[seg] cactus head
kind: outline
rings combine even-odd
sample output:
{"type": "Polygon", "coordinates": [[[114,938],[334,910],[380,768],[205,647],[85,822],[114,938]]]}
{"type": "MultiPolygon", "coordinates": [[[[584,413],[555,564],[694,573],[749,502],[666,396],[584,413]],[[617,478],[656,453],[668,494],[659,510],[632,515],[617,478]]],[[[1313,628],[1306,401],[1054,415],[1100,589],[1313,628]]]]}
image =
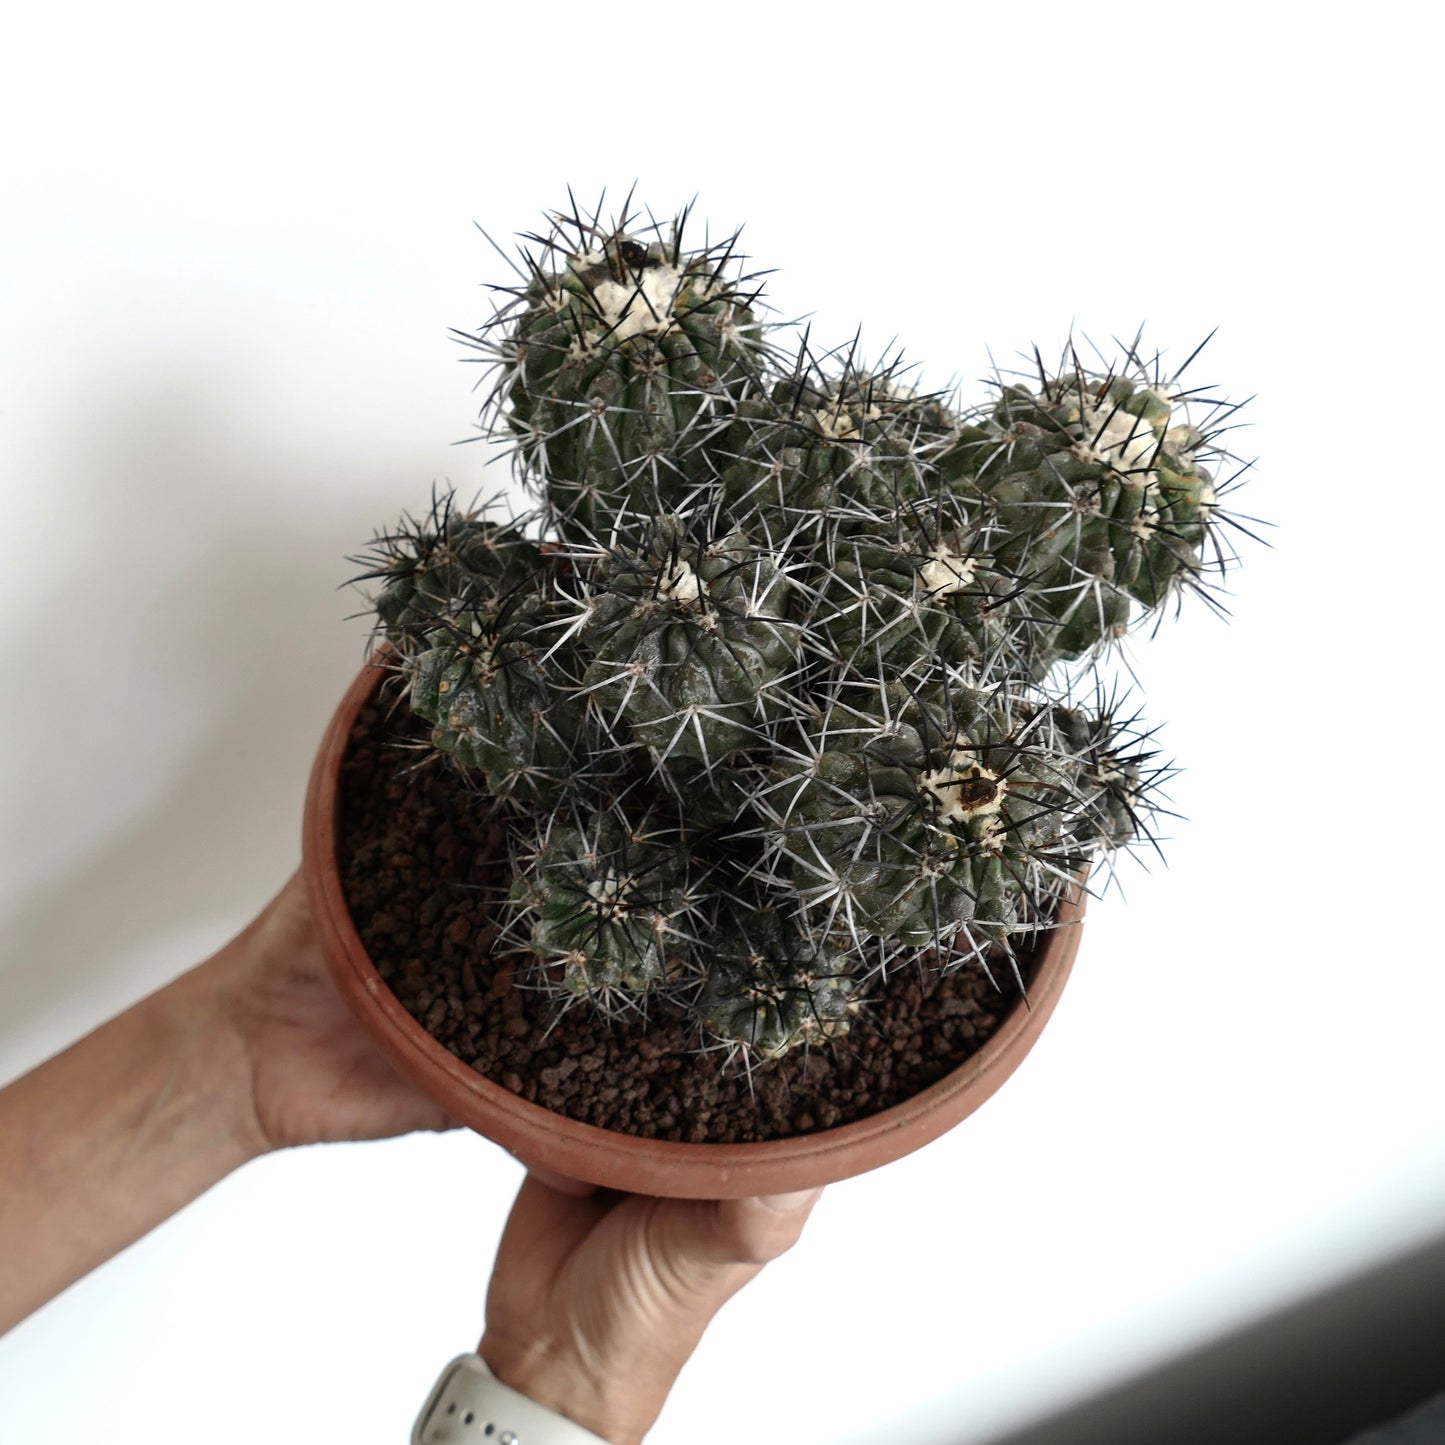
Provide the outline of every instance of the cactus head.
{"type": "Polygon", "coordinates": [[[691,249],[685,210],[668,228],[625,215],[604,226],[600,210],[589,215],[576,208],[552,218],[521,252],[522,285],[498,289],[505,299],[478,334],[462,337],[493,361],[498,370],[489,411],[515,434],[521,473],[542,501],[552,525],[564,540],[584,544],[608,538],[628,522],[687,507],[712,480],[707,447],[737,401],[757,384],[763,349],[754,278],[741,273],[736,235],[691,249]]]}
{"type": "Polygon", "coordinates": [[[680,910],[679,882],[686,864],[673,839],[637,831],[616,814],[603,814],[574,825],[546,826],[532,842],[530,855],[519,857],[512,900],[531,921],[529,948],[545,968],[551,968],[564,993],[586,995],[604,1006],[644,995],[666,977],[669,922],[680,910]]]}
{"type": "Polygon", "coordinates": [[[710,768],[735,752],[766,741],[766,726],[779,710],[770,699],[796,659],[798,626],[788,618],[788,583],[776,556],[738,532],[712,540],[672,515],[647,526],[640,548],[614,551],[600,561],[585,637],[593,652],[584,680],[596,710],[616,723],[626,723],[633,737],[663,760],[688,759],[710,768]]]}
{"type": "Polygon", "coordinates": [[[969,420],[938,460],[953,487],[976,492],[976,502],[994,519],[994,563],[1025,581],[1029,603],[1044,634],[1032,649],[1039,669],[1089,654],[1124,636],[1137,613],[1157,610],[1187,589],[1209,594],[1229,560],[1220,530],[1231,521],[1222,510],[1213,468],[1229,456],[1215,444],[1233,407],[1182,387],[1180,370],[1166,376],[1157,357],[1146,363],[1134,345],[1121,366],[1101,371],[1086,367],[1071,348],[1056,372],[1040,366],[1037,381],[999,381],[998,401],[969,420]]]}
{"type": "Polygon", "coordinates": [[[1089,824],[1090,789],[1071,739],[1061,734],[1054,708],[1026,690],[1001,684],[986,692],[944,672],[906,689],[891,685],[838,702],[807,741],[806,753],[782,764],[772,831],[779,872],[788,879],[817,927],[859,941],[880,936],[920,950],[938,946],[961,926],[1001,943],[1014,931],[1038,925],[1068,879],[1084,867],[1095,839],[1089,824]]]}
{"type": "Polygon", "coordinates": [[[795,1047],[818,1045],[845,1035],[859,1006],[854,999],[856,962],[845,953],[826,944],[820,946],[762,913],[754,915],[737,931],[718,937],[694,1010],[701,1028],[727,1045],[764,1058],[777,1058],[795,1047]]]}

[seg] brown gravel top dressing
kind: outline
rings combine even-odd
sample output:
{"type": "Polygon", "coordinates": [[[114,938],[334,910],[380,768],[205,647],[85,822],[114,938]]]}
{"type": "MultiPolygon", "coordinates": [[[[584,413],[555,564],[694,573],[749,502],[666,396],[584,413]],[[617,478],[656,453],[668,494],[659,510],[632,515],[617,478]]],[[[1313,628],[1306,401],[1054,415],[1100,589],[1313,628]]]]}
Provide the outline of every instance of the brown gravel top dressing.
{"type": "Polygon", "coordinates": [[[645,1021],[603,1020],[583,1004],[562,1013],[537,989],[516,986],[532,960],[495,952],[494,900],[508,887],[502,831],[472,780],[435,756],[423,764],[427,726],[383,704],[362,708],[340,773],[339,870],[353,922],[377,969],[410,1014],[449,1051],[482,1074],[528,1100],[572,1119],[626,1134],[684,1142],[743,1143],[792,1136],[851,1122],[908,1099],[949,1073],[987,1041],[1017,997],[1005,964],[993,971],[1005,991],[999,993],[975,963],[934,981],[904,969],[871,989],[848,1037],[759,1066],[727,1069],[678,1012],[652,1002],[645,1021]]]}

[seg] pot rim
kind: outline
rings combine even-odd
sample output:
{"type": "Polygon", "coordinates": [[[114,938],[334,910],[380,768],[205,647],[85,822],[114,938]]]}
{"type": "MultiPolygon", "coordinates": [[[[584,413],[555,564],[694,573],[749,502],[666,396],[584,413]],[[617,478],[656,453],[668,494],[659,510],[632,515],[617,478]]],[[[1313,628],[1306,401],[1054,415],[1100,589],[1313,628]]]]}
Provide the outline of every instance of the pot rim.
{"type": "Polygon", "coordinates": [[[805,1135],[743,1144],[673,1142],[628,1135],[567,1118],[517,1095],[474,1070],[432,1037],[402,1006],[373,964],[355,928],[342,889],[337,861],[339,775],[356,717],[392,671],[379,648],[347,690],[328,725],[309,778],[303,826],[303,873],[330,970],[343,996],[386,1056],[411,1082],[446,1108],[451,1117],[502,1145],[525,1163],[607,1188],[663,1196],[717,1199],[794,1191],[830,1183],[882,1166],[936,1139],[985,1102],[1017,1068],[1051,1016],[1075,960],[1086,894],[1081,882],[1074,885],[1040,944],[1029,994],[1015,1003],[989,1040],[952,1072],[919,1093],[874,1115],[805,1135]]]}

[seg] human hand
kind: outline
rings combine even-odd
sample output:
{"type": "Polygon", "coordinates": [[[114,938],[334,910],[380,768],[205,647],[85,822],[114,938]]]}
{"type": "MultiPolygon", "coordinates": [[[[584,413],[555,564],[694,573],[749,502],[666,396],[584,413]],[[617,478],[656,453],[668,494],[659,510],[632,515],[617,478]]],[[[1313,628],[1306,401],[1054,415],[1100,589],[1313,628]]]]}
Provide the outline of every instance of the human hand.
{"type": "Polygon", "coordinates": [[[451,1125],[443,1111],[395,1073],[348,1010],[327,971],[299,873],[242,933],[209,958],[0,1091],[0,1333],[256,1155],[284,1146],[330,1140],[368,1139],[451,1125]]]}
{"type": "Polygon", "coordinates": [[[206,965],[217,970],[230,1016],[244,1041],[260,1150],[311,1143],[382,1138],[416,1130],[441,1130],[454,1126],[442,1108],[417,1091],[387,1061],[348,1008],[328,972],[299,870],[259,916],[206,965]]]}
{"type": "Polygon", "coordinates": [[[701,1201],[622,1196],[534,1169],[523,1182],[503,1234],[487,1297],[487,1327],[478,1351],[500,1380],[616,1445],[635,1445],[653,1424],[677,1375],[721,1305],[795,1243],[821,1190],[765,1198],[701,1201]]]}

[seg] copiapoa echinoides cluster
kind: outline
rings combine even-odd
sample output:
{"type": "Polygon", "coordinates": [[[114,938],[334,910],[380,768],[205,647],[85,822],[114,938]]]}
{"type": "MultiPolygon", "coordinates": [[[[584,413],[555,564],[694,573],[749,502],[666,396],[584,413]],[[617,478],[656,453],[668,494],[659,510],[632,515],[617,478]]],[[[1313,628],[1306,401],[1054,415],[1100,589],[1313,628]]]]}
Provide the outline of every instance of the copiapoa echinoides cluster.
{"type": "Polygon", "coordinates": [[[514,886],[504,905],[504,936],[532,960],[535,985],[617,1015],[666,997],[694,1019],[699,1040],[754,1061],[845,1034],[877,977],[899,967],[1009,966],[1087,868],[1151,836],[1163,767],[1137,718],[1123,716],[1097,665],[1110,644],[1190,591],[1210,597],[1229,561],[1220,436],[1234,411],[1127,345],[1115,364],[1085,365],[1071,345],[1060,365],[996,378],[992,396],[972,408],[907,386],[898,361],[865,366],[852,348],[816,353],[796,327],[770,324],[735,237],[690,248],[686,212],[667,225],[623,214],[604,225],[601,210],[560,214],[526,242],[488,322],[464,339],[490,372],[483,432],[508,436],[533,510],[509,518],[438,496],[426,518],[405,517],[358,561],[411,709],[431,727],[431,746],[477,777],[480,797],[507,814],[514,886]]]}

